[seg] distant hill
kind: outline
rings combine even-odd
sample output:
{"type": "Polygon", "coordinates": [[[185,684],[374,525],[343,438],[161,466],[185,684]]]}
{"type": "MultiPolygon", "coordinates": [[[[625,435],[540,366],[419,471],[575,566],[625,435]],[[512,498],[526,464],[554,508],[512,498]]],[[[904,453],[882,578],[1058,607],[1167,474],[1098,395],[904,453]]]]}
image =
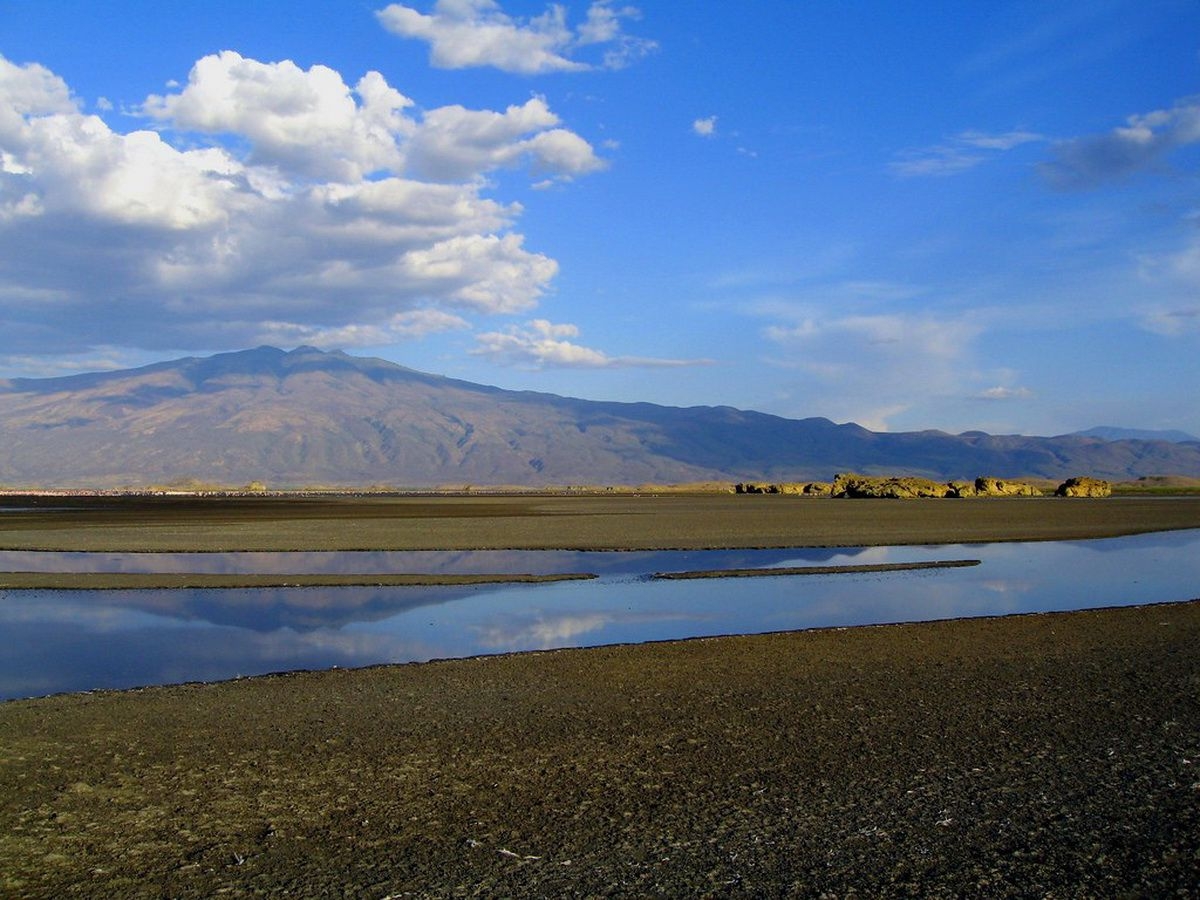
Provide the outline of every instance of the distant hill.
{"type": "Polygon", "coordinates": [[[1110,426],[1099,426],[1087,430],[1073,433],[1078,436],[1099,438],[1107,441],[1124,440],[1142,440],[1146,441],[1161,440],[1176,443],[1199,442],[1200,438],[1185,432],[1176,430],[1151,430],[1122,428],[1110,426]]]}
{"type": "Polygon", "coordinates": [[[330,486],[547,485],[672,483],[711,480],[828,480],[838,471],[920,475],[941,480],[978,476],[1064,478],[1078,473],[1118,479],[1161,474],[1200,476],[1200,445],[1068,435],[1052,438],[940,432],[882,433],[818,418],[795,420],[727,407],[667,407],[644,403],[595,402],[542,393],[509,391],[415,371],[386,361],[303,348],[289,352],[265,347],[204,358],[187,358],[130,370],[55,378],[0,381],[0,484],[16,486],[105,487],[162,485],[188,479],[234,486],[260,480],[271,487],[330,486]]]}

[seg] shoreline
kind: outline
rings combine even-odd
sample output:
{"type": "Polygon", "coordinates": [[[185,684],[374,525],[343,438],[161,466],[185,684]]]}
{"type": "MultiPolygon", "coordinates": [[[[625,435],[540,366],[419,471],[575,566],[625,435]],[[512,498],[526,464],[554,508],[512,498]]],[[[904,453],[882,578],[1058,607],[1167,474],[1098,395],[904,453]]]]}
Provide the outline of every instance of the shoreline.
{"type": "Polygon", "coordinates": [[[769,896],[789,894],[977,895],[1005,887],[1022,895],[1141,892],[1160,896],[1192,887],[1200,856],[1200,788],[1194,766],[1200,722],[1200,600],[1178,603],[547,651],[52,697],[0,703],[0,886],[18,897],[76,892],[205,897],[219,892],[316,895],[334,890],[380,896],[643,894],[769,896]]]}

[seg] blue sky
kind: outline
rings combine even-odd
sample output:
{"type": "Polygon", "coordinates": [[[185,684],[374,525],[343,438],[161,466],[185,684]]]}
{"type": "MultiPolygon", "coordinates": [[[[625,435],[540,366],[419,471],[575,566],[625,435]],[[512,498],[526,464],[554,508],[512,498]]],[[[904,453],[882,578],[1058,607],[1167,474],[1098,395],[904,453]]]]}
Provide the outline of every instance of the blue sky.
{"type": "Polygon", "coordinates": [[[471,381],[599,399],[738,406],[794,417],[817,415],[891,431],[929,429],[1056,434],[1102,424],[1200,432],[1200,5],[1191,0],[894,4],[570,2],[556,5],[508,0],[312,3],[0,2],[0,376],[66,374],[267,344],[337,348],[471,381]]]}

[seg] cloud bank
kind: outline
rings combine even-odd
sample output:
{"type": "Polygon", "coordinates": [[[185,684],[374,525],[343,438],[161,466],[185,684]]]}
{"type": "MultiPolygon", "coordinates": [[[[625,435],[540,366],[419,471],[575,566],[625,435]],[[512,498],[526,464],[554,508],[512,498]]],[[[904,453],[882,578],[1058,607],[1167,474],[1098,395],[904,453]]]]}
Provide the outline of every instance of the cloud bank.
{"type": "Polygon", "coordinates": [[[428,42],[432,66],[448,69],[491,67],[510,73],[528,75],[555,72],[580,72],[599,68],[620,69],[657,48],[653,41],[624,34],[622,21],[641,17],[637,7],[616,5],[610,0],[597,0],[590,5],[584,22],[573,28],[568,25],[564,6],[551,4],[543,14],[524,21],[508,16],[494,0],[437,0],[429,14],[396,2],[375,13],[383,27],[396,36],[428,42]],[[573,58],[585,48],[602,48],[601,60],[594,64],[573,58]]]}
{"type": "Polygon", "coordinates": [[[101,346],[158,349],[223,349],[288,337],[325,346],[370,345],[467,325],[463,315],[519,313],[533,308],[558,270],[554,260],[525,248],[523,236],[512,229],[522,207],[483,196],[488,172],[522,167],[539,180],[571,180],[604,167],[587,140],[566,129],[541,97],[497,111],[450,106],[424,111],[373,71],[351,86],[332,68],[252,60],[229,50],[198,60],[184,85],[146,99],[136,111],[147,126],[122,133],[83,109],[65,82],[44,66],[0,60],[0,303],[9,353],[82,352],[101,346]]]}

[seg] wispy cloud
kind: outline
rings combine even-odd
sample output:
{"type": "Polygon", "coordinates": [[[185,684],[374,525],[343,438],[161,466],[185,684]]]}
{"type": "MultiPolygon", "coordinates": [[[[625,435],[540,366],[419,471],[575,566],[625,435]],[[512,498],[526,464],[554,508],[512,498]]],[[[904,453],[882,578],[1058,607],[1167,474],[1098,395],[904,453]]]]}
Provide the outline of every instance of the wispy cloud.
{"type": "Polygon", "coordinates": [[[580,329],[573,324],[556,324],[544,319],[535,319],[522,326],[510,326],[506,331],[477,334],[477,347],[470,352],[501,364],[535,368],[572,368],[587,369],[680,367],[712,364],[710,360],[665,359],[627,356],[610,356],[601,351],[583,346],[567,339],[579,337],[580,329]]]}
{"type": "Polygon", "coordinates": [[[1180,147],[1200,142],[1200,97],[1188,97],[1170,108],[1129,116],[1124,124],[1106,133],[1057,142],[1051,148],[1052,158],[1040,166],[1040,171],[1050,184],[1061,189],[1079,189],[1095,187],[1105,182],[1119,179],[1151,167],[1180,147]]]}
{"type": "Polygon", "coordinates": [[[1005,401],[1027,399],[1031,398],[1035,395],[1030,389],[1023,387],[1013,387],[998,385],[986,389],[977,395],[978,399],[993,401],[1005,401]]]}
{"type": "Polygon", "coordinates": [[[380,346],[427,336],[436,333],[470,328],[470,324],[464,318],[436,309],[416,309],[395,314],[384,323],[365,325],[354,324],[328,328],[291,322],[264,322],[253,342],[285,346],[306,345],[322,348],[339,348],[380,346]]]}
{"type": "Polygon", "coordinates": [[[966,171],[984,162],[996,153],[1010,150],[1021,145],[1044,140],[1040,134],[1023,130],[1016,130],[994,134],[971,130],[960,133],[948,141],[930,147],[911,149],[901,152],[889,167],[894,174],[904,177],[950,176],[966,171]]]}
{"type": "Polygon", "coordinates": [[[45,357],[29,355],[0,355],[0,370],[17,373],[22,377],[55,377],[83,372],[113,371],[128,368],[137,364],[125,355],[115,351],[101,355],[88,354],[80,356],[67,356],[45,357]]]}
{"type": "Polygon", "coordinates": [[[551,4],[542,15],[523,20],[506,14],[495,0],[437,0],[429,14],[396,2],[375,13],[384,28],[401,37],[426,41],[430,46],[430,61],[436,67],[450,69],[490,67],[517,74],[588,71],[600,67],[611,69],[622,68],[657,49],[655,41],[630,35],[623,32],[623,21],[640,19],[640,10],[628,5],[617,6],[610,0],[596,0],[590,5],[584,22],[575,28],[569,27],[564,6],[551,4]],[[599,63],[586,62],[575,58],[583,48],[604,48],[599,63]]]}
{"type": "Polygon", "coordinates": [[[1148,330],[1166,337],[1178,337],[1188,334],[1200,334],[1200,305],[1191,307],[1168,309],[1157,309],[1148,313],[1143,317],[1142,324],[1148,330]]]}
{"type": "Polygon", "coordinates": [[[795,371],[800,379],[796,389],[810,411],[819,405],[825,413],[842,420],[848,417],[872,430],[889,430],[890,420],[931,399],[961,396],[962,385],[968,381],[972,365],[972,345],[982,327],[964,316],[937,317],[928,313],[894,313],[836,316],[813,309],[805,317],[770,325],[764,331],[764,336],[779,349],[775,364],[795,371]]]}

